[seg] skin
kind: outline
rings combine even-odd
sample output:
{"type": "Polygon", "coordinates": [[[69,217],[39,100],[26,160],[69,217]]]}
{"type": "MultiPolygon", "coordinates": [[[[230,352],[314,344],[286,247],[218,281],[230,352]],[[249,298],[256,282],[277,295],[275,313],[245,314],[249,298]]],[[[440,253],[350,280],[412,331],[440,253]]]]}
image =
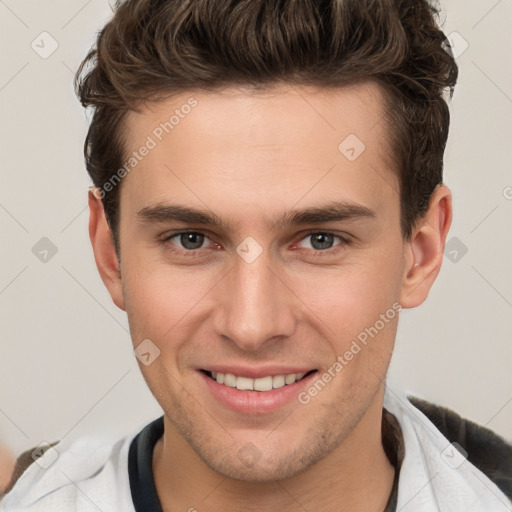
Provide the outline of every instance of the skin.
{"type": "Polygon", "coordinates": [[[381,90],[373,83],[330,90],[281,85],[274,90],[255,94],[243,89],[181,94],[127,115],[125,129],[127,148],[139,148],[155,127],[193,96],[199,104],[124,178],[120,191],[120,263],[117,258],[100,199],[90,191],[90,236],[99,272],[116,305],[127,312],[134,348],[144,339],[151,339],[161,353],[150,366],[140,365],[144,378],[164,411],[165,433],[155,447],[153,465],[157,490],[165,511],[265,510],[270,511],[383,511],[391,491],[394,470],[385,455],[380,437],[385,378],[394,344],[398,314],[306,405],[296,400],[269,414],[244,414],[222,407],[206,390],[197,370],[212,364],[279,364],[307,366],[323,373],[348,350],[353,340],[398,301],[406,309],[422,304],[439,272],[451,216],[451,194],[446,186],[437,186],[425,217],[418,222],[409,241],[401,238],[398,180],[389,158],[381,90]],[[285,211],[323,205],[331,201],[351,202],[375,211],[375,216],[311,224],[271,226],[285,211]],[[137,212],[161,202],[182,204],[215,212],[230,228],[172,221],[146,223],[137,212]],[[363,141],[367,149],[352,163],[337,148],[350,133],[363,141]],[[248,235],[254,238],[264,251],[249,265],[235,250],[248,235]],[[192,250],[176,237],[161,241],[182,228],[206,235],[202,247],[192,250]],[[252,467],[245,465],[237,453],[250,441],[260,457],[252,467]],[[336,234],[321,251],[310,235],[321,232],[336,234]]]}
{"type": "Polygon", "coordinates": [[[11,450],[5,445],[0,443],[0,497],[4,491],[7,487],[10,482],[14,468],[15,464],[15,458],[11,450]]]}

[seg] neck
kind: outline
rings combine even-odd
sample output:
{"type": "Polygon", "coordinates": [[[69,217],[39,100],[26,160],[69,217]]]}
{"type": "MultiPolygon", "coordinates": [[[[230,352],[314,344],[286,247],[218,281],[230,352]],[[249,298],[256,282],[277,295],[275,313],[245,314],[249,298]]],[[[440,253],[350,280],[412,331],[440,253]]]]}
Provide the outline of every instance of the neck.
{"type": "Polygon", "coordinates": [[[227,510],[297,512],[307,510],[318,510],[342,512],[383,512],[392,489],[395,471],[383,449],[381,431],[383,390],[382,389],[359,423],[347,438],[326,457],[306,471],[287,479],[270,482],[249,482],[232,479],[213,470],[202,461],[168,420],[164,417],[164,435],[155,446],[153,458],[153,469],[156,487],[164,512],[191,511],[205,512],[227,510]]]}

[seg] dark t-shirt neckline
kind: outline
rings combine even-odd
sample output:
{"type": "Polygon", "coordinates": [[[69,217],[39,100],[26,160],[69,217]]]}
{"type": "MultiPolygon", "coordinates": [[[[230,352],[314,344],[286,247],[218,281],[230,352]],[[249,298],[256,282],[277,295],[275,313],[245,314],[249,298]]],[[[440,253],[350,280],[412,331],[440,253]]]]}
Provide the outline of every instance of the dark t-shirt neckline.
{"type": "Polygon", "coordinates": [[[128,457],[128,467],[130,487],[133,504],[136,512],[163,512],[154,481],[153,469],[152,465],[154,448],[159,438],[163,435],[164,429],[163,415],[147,425],[135,436],[130,445],[128,457]]]}

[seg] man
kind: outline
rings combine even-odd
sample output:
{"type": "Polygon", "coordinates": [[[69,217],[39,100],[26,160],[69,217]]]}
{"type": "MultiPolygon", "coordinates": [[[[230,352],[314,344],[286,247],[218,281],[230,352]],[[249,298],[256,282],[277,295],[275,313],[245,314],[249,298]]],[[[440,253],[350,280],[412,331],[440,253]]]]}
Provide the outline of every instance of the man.
{"type": "Polygon", "coordinates": [[[258,511],[512,511],[512,447],[497,435],[442,408],[385,387],[400,311],[423,304],[438,274],[452,214],[450,190],[442,183],[443,157],[450,117],[443,93],[454,88],[458,70],[435,19],[436,10],[423,0],[396,1],[130,0],[120,6],[77,73],[77,91],[83,105],[95,109],[85,146],[86,165],[95,186],[89,194],[91,240],[98,270],[115,304],[127,312],[133,344],[144,378],[165,413],[137,434],[110,444],[92,438],[57,444],[38,457],[38,465],[19,462],[2,510],[258,511]]]}

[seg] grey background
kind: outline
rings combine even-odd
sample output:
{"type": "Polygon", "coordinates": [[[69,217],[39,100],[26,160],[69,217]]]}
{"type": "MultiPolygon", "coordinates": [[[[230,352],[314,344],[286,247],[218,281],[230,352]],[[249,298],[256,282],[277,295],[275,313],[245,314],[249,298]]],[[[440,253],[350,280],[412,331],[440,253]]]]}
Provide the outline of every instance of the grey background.
{"type": "MultiPolygon", "coordinates": [[[[1,337],[0,370],[0,438],[16,452],[48,441],[94,433],[115,437],[135,431],[162,412],[146,387],[133,356],[125,314],[114,306],[98,275],[88,237],[87,187],[91,185],[83,164],[82,149],[88,121],[72,90],[73,73],[112,11],[106,0],[72,1],[0,0],[0,52],[1,162],[0,217],[2,240],[0,279],[1,337]],[[58,46],[51,55],[39,56],[52,49],[52,37],[58,46]]],[[[445,181],[454,195],[454,218],[443,268],[427,302],[419,308],[403,312],[389,378],[390,385],[443,404],[512,440],[512,271],[512,177],[510,162],[512,103],[511,36],[512,0],[450,0],[443,2],[444,31],[454,41],[460,67],[460,82],[451,105],[452,123],[445,161],[445,181]]]]}

